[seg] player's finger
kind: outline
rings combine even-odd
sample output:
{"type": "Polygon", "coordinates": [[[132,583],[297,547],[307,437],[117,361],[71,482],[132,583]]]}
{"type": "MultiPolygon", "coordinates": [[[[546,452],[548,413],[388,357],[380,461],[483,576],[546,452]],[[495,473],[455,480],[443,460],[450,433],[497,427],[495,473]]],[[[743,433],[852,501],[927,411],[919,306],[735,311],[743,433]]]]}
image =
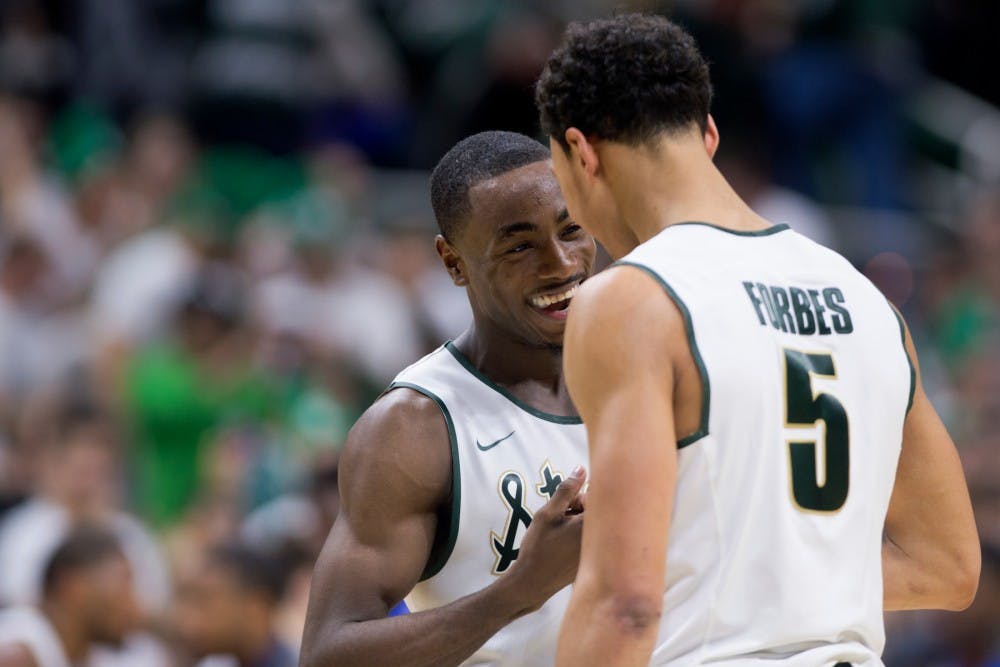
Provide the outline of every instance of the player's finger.
{"type": "Polygon", "coordinates": [[[556,512],[563,513],[569,508],[571,503],[576,499],[586,479],[586,470],[581,466],[577,466],[571,473],[569,477],[561,482],[551,499],[546,505],[556,512]]]}

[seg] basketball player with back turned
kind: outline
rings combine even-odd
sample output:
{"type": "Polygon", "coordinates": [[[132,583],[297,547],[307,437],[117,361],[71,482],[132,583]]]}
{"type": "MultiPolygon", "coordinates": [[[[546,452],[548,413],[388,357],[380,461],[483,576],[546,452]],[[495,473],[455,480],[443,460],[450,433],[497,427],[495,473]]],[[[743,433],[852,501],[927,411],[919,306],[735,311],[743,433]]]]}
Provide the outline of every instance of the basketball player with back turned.
{"type": "Polygon", "coordinates": [[[596,244],[569,216],[551,169],[549,149],[531,138],[508,132],[487,132],[463,140],[443,157],[431,178],[432,201],[441,230],[435,244],[454,283],[466,288],[474,320],[466,332],[405,370],[354,426],[346,443],[340,466],[341,510],[315,569],[302,649],[302,667],[482,665],[497,667],[550,667],[554,661],[558,631],[577,566],[582,517],[579,513],[586,458],[586,434],[563,383],[561,351],[567,308],[580,283],[591,274],[596,244]],[[405,596],[414,613],[388,618],[386,613],[405,596]]]}
{"type": "Polygon", "coordinates": [[[978,587],[979,547],[964,477],[954,446],[922,389],[913,346],[903,321],[875,287],[838,254],[757,215],[740,199],[711,162],[720,136],[709,114],[711,91],[707,66],[690,36],[661,17],[626,15],[569,28],[563,44],[550,56],[535,95],[569,213],[607,248],[618,264],[587,282],[573,301],[566,334],[565,371],[570,393],[588,429],[591,473],[580,566],[559,641],[557,665],[701,665],[826,667],[879,665],[884,639],[882,609],[964,608],[978,587]]]}

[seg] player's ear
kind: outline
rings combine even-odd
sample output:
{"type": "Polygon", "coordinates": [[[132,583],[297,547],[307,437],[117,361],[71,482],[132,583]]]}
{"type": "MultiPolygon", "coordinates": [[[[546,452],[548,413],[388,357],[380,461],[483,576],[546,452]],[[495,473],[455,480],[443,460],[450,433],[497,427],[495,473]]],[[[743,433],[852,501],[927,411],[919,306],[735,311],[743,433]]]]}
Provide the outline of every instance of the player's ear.
{"type": "Polygon", "coordinates": [[[570,162],[576,164],[589,179],[596,176],[600,165],[599,158],[594,146],[580,130],[574,127],[570,127],[565,132],[565,139],[570,148],[569,157],[570,162]]]}
{"type": "Polygon", "coordinates": [[[713,158],[718,148],[720,141],[719,132],[713,117],[709,113],[707,120],[706,127],[704,133],[704,141],[707,152],[710,158],[713,158]]]}
{"type": "Polygon", "coordinates": [[[449,275],[456,286],[464,286],[468,284],[464,264],[459,254],[449,241],[443,235],[439,234],[435,238],[435,248],[439,255],[449,275]]]}

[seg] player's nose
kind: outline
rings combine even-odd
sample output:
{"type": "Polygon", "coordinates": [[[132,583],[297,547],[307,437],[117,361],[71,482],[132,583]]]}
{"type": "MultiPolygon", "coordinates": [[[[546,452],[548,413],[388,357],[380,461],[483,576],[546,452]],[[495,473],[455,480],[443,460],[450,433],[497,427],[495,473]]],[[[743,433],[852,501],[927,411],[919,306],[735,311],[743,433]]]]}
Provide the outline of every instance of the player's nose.
{"type": "Polygon", "coordinates": [[[538,271],[539,277],[551,280],[565,280],[578,272],[578,260],[571,247],[557,239],[552,239],[542,249],[538,271]]]}

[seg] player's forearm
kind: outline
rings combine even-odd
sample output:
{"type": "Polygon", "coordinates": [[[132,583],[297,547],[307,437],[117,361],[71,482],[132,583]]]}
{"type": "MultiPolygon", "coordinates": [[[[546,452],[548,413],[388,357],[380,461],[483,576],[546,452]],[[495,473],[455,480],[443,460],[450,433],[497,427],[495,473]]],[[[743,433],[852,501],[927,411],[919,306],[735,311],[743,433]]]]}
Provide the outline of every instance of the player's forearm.
{"type": "Polygon", "coordinates": [[[603,667],[644,667],[648,664],[658,634],[662,600],[657,596],[615,594],[611,592],[603,594],[593,594],[581,590],[582,596],[575,592],[561,628],[556,663],[558,667],[578,667],[582,665],[599,665],[603,667]]]}
{"type": "Polygon", "coordinates": [[[890,534],[883,536],[882,551],[883,589],[883,606],[886,611],[921,609],[939,609],[959,611],[969,606],[974,598],[978,583],[980,557],[978,543],[966,545],[947,544],[940,548],[928,547],[922,549],[916,546],[897,543],[890,534]]]}
{"type": "Polygon", "coordinates": [[[503,576],[485,589],[438,608],[387,618],[341,623],[313,641],[304,643],[300,667],[341,667],[387,665],[403,667],[445,667],[457,665],[469,657],[499,630],[517,618],[532,610],[503,576]]]}

